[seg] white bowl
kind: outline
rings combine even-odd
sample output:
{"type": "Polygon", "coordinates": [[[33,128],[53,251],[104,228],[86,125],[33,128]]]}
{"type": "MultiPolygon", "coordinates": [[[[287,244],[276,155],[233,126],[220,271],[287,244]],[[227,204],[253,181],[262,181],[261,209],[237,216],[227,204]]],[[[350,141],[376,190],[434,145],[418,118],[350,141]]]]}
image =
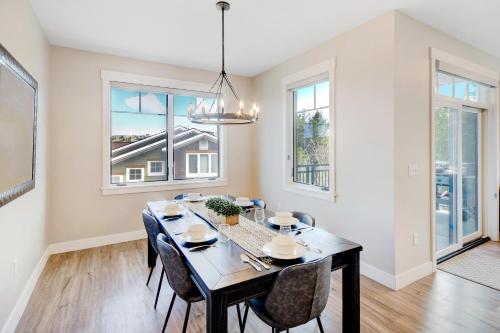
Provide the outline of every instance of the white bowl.
{"type": "Polygon", "coordinates": [[[272,243],[278,254],[283,255],[287,255],[293,253],[295,249],[296,244],[294,239],[292,237],[283,235],[278,235],[272,239],[272,243]]]}
{"type": "Polygon", "coordinates": [[[201,193],[188,193],[187,195],[187,199],[190,201],[195,201],[200,200],[202,196],[201,193]]]}
{"type": "Polygon", "coordinates": [[[165,215],[176,215],[179,213],[180,207],[177,203],[167,203],[164,208],[164,211],[165,215]]]}
{"type": "Polygon", "coordinates": [[[196,223],[198,224],[193,224],[188,227],[187,232],[187,233],[193,240],[197,240],[204,239],[206,234],[207,234],[208,229],[208,225],[204,223],[196,223]]]}

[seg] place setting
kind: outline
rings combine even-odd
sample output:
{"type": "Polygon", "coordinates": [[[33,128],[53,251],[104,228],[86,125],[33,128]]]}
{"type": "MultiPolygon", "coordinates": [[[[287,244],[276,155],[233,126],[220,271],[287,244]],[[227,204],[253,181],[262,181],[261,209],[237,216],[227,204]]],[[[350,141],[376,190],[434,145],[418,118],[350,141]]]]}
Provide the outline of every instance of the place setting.
{"type": "Polygon", "coordinates": [[[184,195],[182,199],[184,201],[193,203],[200,202],[204,201],[206,198],[200,193],[188,193],[184,195]]]}
{"type": "MultiPolygon", "coordinates": [[[[305,226],[301,227],[298,225],[300,221],[296,218],[292,216],[292,213],[288,212],[275,212],[275,216],[266,218],[268,223],[273,229],[279,229],[283,226],[289,226],[292,232],[298,235],[304,232],[309,231],[315,228],[311,226],[305,226]]],[[[257,214],[256,216],[256,222],[257,220],[257,214]]]]}
{"type": "Polygon", "coordinates": [[[237,197],[234,202],[234,203],[244,209],[249,209],[254,207],[254,203],[247,197],[237,197]]]}
{"type": "Polygon", "coordinates": [[[162,219],[167,221],[171,221],[176,220],[186,215],[187,212],[185,208],[180,205],[175,201],[170,201],[172,202],[167,202],[163,208],[164,209],[157,212],[162,215],[162,219]]]}
{"type": "Polygon", "coordinates": [[[183,232],[179,232],[177,235],[183,240],[182,245],[187,248],[192,252],[203,249],[211,247],[215,247],[218,237],[218,231],[211,228],[205,223],[195,223],[188,226],[187,230],[183,232]]]}

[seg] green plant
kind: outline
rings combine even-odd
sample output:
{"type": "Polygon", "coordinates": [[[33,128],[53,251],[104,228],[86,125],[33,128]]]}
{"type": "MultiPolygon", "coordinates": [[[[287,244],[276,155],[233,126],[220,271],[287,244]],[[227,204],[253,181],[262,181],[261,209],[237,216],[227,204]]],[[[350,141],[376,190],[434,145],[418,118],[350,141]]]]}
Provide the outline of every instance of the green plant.
{"type": "Polygon", "coordinates": [[[205,206],[209,209],[213,210],[218,215],[228,216],[237,215],[241,213],[242,211],[241,207],[225,199],[219,198],[210,198],[205,202],[205,206]]]}

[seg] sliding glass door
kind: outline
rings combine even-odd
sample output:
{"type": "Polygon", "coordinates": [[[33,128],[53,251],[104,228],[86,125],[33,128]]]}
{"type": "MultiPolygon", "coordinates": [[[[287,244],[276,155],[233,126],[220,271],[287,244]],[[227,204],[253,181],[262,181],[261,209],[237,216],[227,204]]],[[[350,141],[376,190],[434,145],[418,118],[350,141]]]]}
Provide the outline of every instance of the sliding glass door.
{"type": "Polygon", "coordinates": [[[477,109],[459,106],[446,105],[437,107],[434,112],[434,126],[435,196],[436,249],[438,258],[458,249],[465,243],[481,236],[481,208],[480,203],[481,165],[481,112],[477,109]]]}

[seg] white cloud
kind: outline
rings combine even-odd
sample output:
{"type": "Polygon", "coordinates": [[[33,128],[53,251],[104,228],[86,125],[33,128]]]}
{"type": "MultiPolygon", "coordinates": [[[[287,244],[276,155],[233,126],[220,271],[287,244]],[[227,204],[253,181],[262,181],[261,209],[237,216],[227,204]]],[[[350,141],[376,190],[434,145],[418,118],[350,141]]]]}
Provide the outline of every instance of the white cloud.
{"type": "MultiPolygon", "coordinates": [[[[142,109],[141,112],[154,113],[165,113],[165,106],[161,103],[156,95],[149,93],[145,94],[147,95],[142,95],[141,105],[142,109]]],[[[124,100],[125,104],[131,108],[135,110],[139,110],[139,97],[131,97],[124,100]]]]}

